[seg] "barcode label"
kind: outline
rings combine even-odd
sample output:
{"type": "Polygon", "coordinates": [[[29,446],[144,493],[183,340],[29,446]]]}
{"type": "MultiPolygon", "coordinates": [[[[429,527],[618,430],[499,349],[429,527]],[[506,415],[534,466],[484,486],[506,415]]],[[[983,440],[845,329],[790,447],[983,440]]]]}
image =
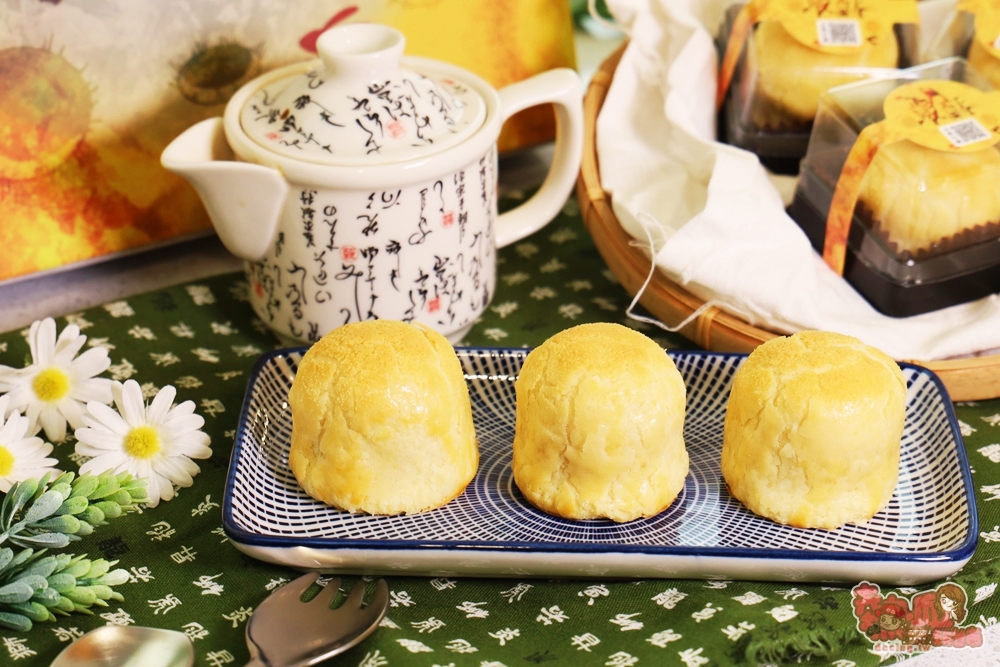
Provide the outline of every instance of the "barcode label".
{"type": "Polygon", "coordinates": [[[863,39],[860,22],[855,19],[817,19],[817,25],[818,41],[820,46],[842,46],[859,47],[863,45],[863,39]]]}
{"type": "Polygon", "coordinates": [[[945,125],[939,126],[939,130],[949,141],[954,147],[959,148],[991,139],[993,135],[975,118],[968,118],[945,125]]]}

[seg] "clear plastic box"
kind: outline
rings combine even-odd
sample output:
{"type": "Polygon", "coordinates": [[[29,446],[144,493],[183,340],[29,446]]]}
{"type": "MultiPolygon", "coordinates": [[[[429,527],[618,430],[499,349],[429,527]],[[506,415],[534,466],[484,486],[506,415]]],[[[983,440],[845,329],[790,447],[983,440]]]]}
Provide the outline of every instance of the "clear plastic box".
{"type": "MultiPolygon", "coordinates": [[[[905,140],[881,148],[865,176],[848,237],[844,276],[876,309],[892,317],[910,316],[973,300],[1000,291],[1000,150],[997,145],[970,153],[937,152],[905,140]]],[[[962,58],[950,58],[903,70],[894,79],[872,80],[835,88],[823,95],[789,214],[802,228],[819,254],[823,252],[827,218],[836,185],[851,149],[862,128],[884,119],[883,103],[887,95],[898,86],[920,79],[942,79],[964,82],[987,92],[994,88],[962,58]]]]}
{"type": "MultiPolygon", "coordinates": [[[[752,30],[741,53],[726,95],[720,119],[720,138],[725,142],[754,152],[768,168],[780,173],[797,173],[800,159],[805,155],[820,94],[831,87],[874,77],[893,77],[898,68],[918,63],[917,34],[915,26],[897,24],[894,30],[895,48],[884,47],[846,55],[822,53],[799,43],[776,21],[762,21],[752,30]]],[[[717,45],[721,59],[742,4],[729,6],[719,33],[717,45]]]]}
{"type": "MultiPolygon", "coordinates": [[[[923,61],[931,61],[948,57],[959,56],[966,58],[970,66],[988,79],[994,87],[1000,88],[1000,57],[993,53],[977,40],[976,29],[976,16],[966,11],[956,10],[950,13],[937,32],[930,40],[923,56],[923,61]]],[[[995,43],[1000,35],[985,35],[986,42],[995,43]]],[[[980,27],[985,22],[980,21],[980,27]]]]}

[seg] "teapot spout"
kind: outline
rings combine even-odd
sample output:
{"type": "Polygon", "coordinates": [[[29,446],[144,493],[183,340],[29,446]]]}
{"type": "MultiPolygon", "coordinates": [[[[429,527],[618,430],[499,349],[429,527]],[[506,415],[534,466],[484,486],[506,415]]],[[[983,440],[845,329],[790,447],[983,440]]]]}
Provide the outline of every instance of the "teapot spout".
{"type": "Polygon", "coordinates": [[[211,118],[194,125],[173,140],[161,154],[161,163],[166,169],[187,179],[200,195],[218,236],[228,250],[238,257],[251,261],[258,261],[264,258],[275,234],[288,189],[287,180],[275,169],[236,160],[226,141],[221,118],[211,118]]]}

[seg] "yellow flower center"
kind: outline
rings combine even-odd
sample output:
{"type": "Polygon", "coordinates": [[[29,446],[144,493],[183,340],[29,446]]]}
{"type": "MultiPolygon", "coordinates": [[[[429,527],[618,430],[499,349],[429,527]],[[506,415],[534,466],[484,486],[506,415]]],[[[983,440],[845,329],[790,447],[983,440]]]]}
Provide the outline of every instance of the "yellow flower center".
{"type": "Polygon", "coordinates": [[[13,470],[15,459],[12,453],[4,446],[0,445],[0,477],[7,477],[13,470]]]}
{"type": "Polygon", "coordinates": [[[125,436],[123,448],[126,453],[133,458],[146,459],[150,458],[160,451],[161,448],[159,436],[155,428],[147,425],[134,428],[125,436]]]}
{"type": "Polygon", "coordinates": [[[70,386],[69,378],[64,371],[58,368],[53,367],[40,372],[35,378],[32,385],[34,392],[40,400],[48,402],[54,402],[60,400],[69,392],[70,386]]]}

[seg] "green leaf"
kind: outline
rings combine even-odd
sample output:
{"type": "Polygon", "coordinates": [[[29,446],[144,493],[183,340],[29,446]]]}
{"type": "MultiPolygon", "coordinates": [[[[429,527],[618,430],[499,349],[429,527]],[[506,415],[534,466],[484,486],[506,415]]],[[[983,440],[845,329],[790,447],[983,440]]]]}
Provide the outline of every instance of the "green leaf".
{"type": "Polygon", "coordinates": [[[101,509],[95,506],[90,506],[81,514],[79,518],[93,526],[98,526],[106,524],[105,515],[101,509]]]}
{"type": "Polygon", "coordinates": [[[95,559],[91,564],[91,566],[85,576],[80,578],[89,580],[98,578],[104,576],[109,570],[112,564],[103,559],[95,559]]]}
{"type": "Polygon", "coordinates": [[[36,535],[20,536],[12,537],[11,541],[19,546],[43,548],[62,548],[68,545],[71,537],[61,533],[41,533],[36,535]]]}
{"type": "Polygon", "coordinates": [[[90,588],[77,586],[73,589],[63,594],[63,596],[67,598],[77,605],[89,606],[94,604],[97,599],[98,599],[94,591],[90,590],[90,588]]]}
{"type": "Polygon", "coordinates": [[[95,584],[101,584],[111,586],[116,586],[128,582],[131,578],[129,572],[120,568],[109,572],[105,575],[95,580],[95,584]]]}
{"type": "Polygon", "coordinates": [[[103,474],[99,476],[99,483],[97,488],[87,497],[92,500],[97,499],[103,499],[118,492],[120,488],[120,484],[114,476],[107,474],[103,474]]]}
{"type": "Polygon", "coordinates": [[[27,617],[33,621],[45,621],[56,620],[44,605],[33,601],[28,602],[12,604],[6,606],[7,610],[15,612],[27,617]]]}
{"type": "Polygon", "coordinates": [[[81,521],[80,527],[74,535],[82,537],[87,536],[93,533],[93,526],[87,522],[81,521]]]}
{"type": "Polygon", "coordinates": [[[72,496],[65,499],[62,504],[58,509],[58,514],[65,515],[78,515],[85,511],[89,506],[89,502],[86,497],[78,496],[72,496]]]}
{"type": "Polygon", "coordinates": [[[46,606],[51,606],[57,604],[61,597],[60,593],[51,588],[47,588],[35,592],[31,599],[46,606]]]}
{"type": "Polygon", "coordinates": [[[15,555],[10,564],[9,568],[17,568],[29,561],[34,557],[38,555],[30,548],[29,548],[18,551],[15,555]]]}
{"type": "Polygon", "coordinates": [[[97,584],[88,586],[88,589],[94,593],[99,600],[107,600],[112,598],[113,590],[109,586],[97,584]]]}
{"type": "Polygon", "coordinates": [[[37,487],[32,495],[32,501],[36,499],[47,490],[50,480],[51,474],[47,472],[37,479],[37,487]]]}
{"type": "Polygon", "coordinates": [[[99,509],[104,515],[106,519],[114,519],[120,517],[123,513],[122,506],[117,503],[106,501],[100,501],[90,506],[99,509]]]}
{"type": "Polygon", "coordinates": [[[13,559],[14,554],[12,549],[4,547],[6,548],[0,548],[0,572],[2,572],[6,569],[13,559]]]}
{"type": "Polygon", "coordinates": [[[0,627],[4,627],[11,630],[22,632],[30,631],[32,627],[32,621],[23,615],[0,610],[0,627]]]}
{"type": "Polygon", "coordinates": [[[143,503],[149,500],[149,497],[145,488],[140,488],[138,489],[130,489],[128,492],[130,496],[131,504],[136,504],[143,503]]]}
{"type": "Polygon", "coordinates": [[[63,497],[59,492],[53,491],[47,491],[37,498],[24,515],[24,522],[33,523],[45,518],[53,514],[59,509],[63,502],[63,497]]]}
{"type": "Polygon", "coordinates": [[[64,484],[54,484],[47,489],[51,491],[58,492],[62,496],[63,500],[67,499],[71,496],[72,489],[71,485],[63,483],[64,484]]]}
{"type": "MultiPolygon", "coordinates": [[[[61,572],[52,575],[47,578],[49,588],[56,591],[60,594],[72,589],[76,584],[76,578],[70,574],[61,572]]],[[[101,582],[105,584],[109,582],[101,582]]]]}
{"type": "Polygon", "coordinates": [[[82,498],[86,500],[97,490],[100,484],[100,477],[88,474],[80,477],[73,483],[72,488],[71,498],[82,498]]]}
{"type": "Polygon", "coordinates": [[[73,559],[73,561],[64,568],[65,572],[70,574],[79,579],[86,575],[92,564],[82,556],[78,556],[73,559]]]}
{"type": "Polygon", "coordinates": [[[25,583],[31,586],[35,591],[40,590],[44,590],[49,586],[46,578],[40,575],[34,574],[25,574],[18,577],[18,583],[25,583]]]}
{"type": "Polygon", "coordinates": [[[38,487],[38,482],[34,479],[28,479],[21,482],[15,483],[8,492],[7,498],[11,501],[10,513],[5,518],[9,520],[13,519],[31,498],[38,487]]]}
{"type": "Polygon", "coordinates": [[[80,530],[81,520],[71,514],[63,514],[54,516],[41,522],[34,524],[33,528],[39,530],[54,533],[58,533],[68,535],[72,535],[80,530]]]}
{"type": "Polygon", "coordinates": [[[122,490],[119,490],[105,499],[123,505],[129,505],[133,503],[133,499],[130,492],[122,490]]]}
{"type": "Polygon", "coordinates": [[[35,561],[23,570],[19,576],[34,575],[40,576],[46,579],[56,571],[58,566],[58,562],[54,556],[46,556],[35,561]]]}
{"type": "Polygon", "coordinates": [[[76,476],[74,472],[64,472],[58,477],[54,480],[53,485],[66,484],[71,484],[74,480],[76,476]]]}
{"type": "Polygon", "coordinates": [[[22,580],[17,580],[0,588],[0,603],[16,603],[25,602],[31,599],[35,592],[35,588],[27,582],[22,580]]]}
{"type": "Polygon", "coordinates": [[[56,613],[62,612],[63,615],[67,614],[74,611],[75,606],[73,602],[63,594],[61,595],[58,603],[53,605],[49,606],[50,610],[56,613]]]}

